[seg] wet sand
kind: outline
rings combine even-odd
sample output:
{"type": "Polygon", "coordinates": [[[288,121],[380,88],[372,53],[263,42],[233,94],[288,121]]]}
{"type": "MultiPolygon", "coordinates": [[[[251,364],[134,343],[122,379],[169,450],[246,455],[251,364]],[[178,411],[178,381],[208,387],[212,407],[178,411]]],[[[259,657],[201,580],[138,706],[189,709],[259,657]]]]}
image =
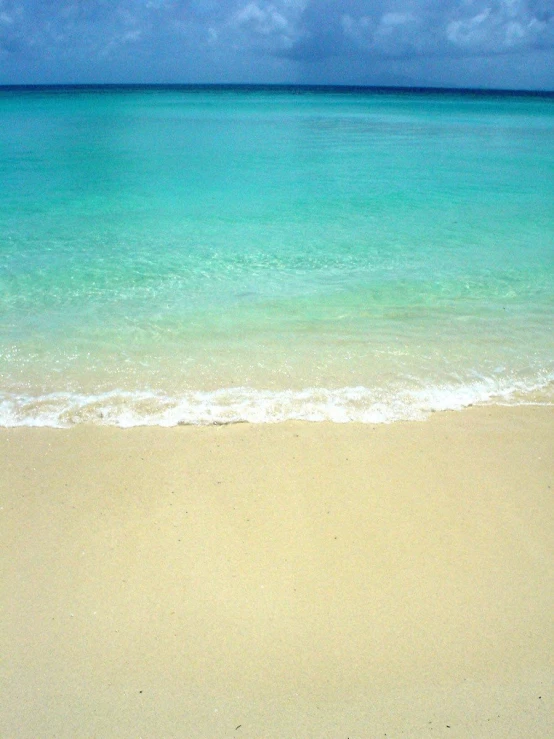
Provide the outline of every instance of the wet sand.
{"type": "Polygon", "coordinates": [[[401,737],[554,737],[553,520],[554,408],[477,408],[435,415],[426,422],[375,426],[296,423],[215,427],[27,429],[0,430],[0,454],[2,606],[0,618],[0,736],[8,738],[68,737],[401,737]]]}

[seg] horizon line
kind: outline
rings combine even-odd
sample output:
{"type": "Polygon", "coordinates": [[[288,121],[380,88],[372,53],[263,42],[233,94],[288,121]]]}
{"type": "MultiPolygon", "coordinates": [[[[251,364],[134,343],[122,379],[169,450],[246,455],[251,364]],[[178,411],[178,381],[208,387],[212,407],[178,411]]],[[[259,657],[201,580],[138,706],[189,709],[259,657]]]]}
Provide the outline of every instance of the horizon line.
{"type": "Polygon", "coordinates": [[[378,85],[315,83],[201,83],[173,82],[115,82],[105,83],[90,82],[86,83],[0,83],[0,91],[17,90],[80,89],[103,89],[107,88],[130,89],[160,88],[173,89],[213,88],[224,89],[303,89],[311,91],[323,90],[348,91],[354,91],[413,92],[489,94],[532,96],[554,96],[554,89],[501,88],[473,87],[432,86],[418,85],[378,85]]]}

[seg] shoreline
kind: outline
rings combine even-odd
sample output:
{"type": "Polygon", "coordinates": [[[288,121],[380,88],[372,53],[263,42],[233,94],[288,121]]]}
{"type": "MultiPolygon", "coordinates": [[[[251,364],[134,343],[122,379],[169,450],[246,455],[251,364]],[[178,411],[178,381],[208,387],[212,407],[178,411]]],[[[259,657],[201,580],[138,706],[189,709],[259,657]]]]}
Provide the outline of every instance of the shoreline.
{"type": "Polygon", "coordinates": [[[0,735],[21,737],[158,736],[347,737],[359,736],[540,737],[554,733],[552,675],[554,590],[552,574],[554,411],[553,406],[482,406],[434,413],[426,420],[375,424],[289,421],[275,424],[119,428],[108,426],[0,429],[2,570],[0,735]]]}
{"type": "Polygon", "coordinates": [[[234,387],[210,391],[192,391],[179,398],[153,393],[113,391],[97,395],[54,393],[36,397],[0,395],[1,416],[0,430],[26,428],[67,430],[77,427],[109,427],[122,429],[221,426],[245,423],[255,425],[297,423],[361,424],[366,425],[424,422],[436,414],[458,413],[474,408],[505,408],[554,407],[550,380],[545,386],[529,390],[517,400],[500,400],[501,394],[496,399],[477,397],[470,401],[428,396],[415,403],[410,395],[393,399],[388,403],[377,402],[367,387],[345,387],[332,390],[324,388],[308,388],[292,391],[256,390],[252,388],[234,387]]]}

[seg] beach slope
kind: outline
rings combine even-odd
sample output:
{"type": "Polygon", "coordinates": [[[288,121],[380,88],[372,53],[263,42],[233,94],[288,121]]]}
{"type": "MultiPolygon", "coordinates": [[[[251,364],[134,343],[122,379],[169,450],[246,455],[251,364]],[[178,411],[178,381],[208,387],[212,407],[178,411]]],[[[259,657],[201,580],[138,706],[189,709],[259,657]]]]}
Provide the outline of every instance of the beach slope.
{"type": "Polygon", "coordinates": [[[387,425],[308,423],[129,429],[79,426],[69,430],[27,429],[0,430],[1,496],[0,737],[351,737],[553,737],[553,528],[554,408],[487,408],[433,415],[428,421],[387,425]]]}

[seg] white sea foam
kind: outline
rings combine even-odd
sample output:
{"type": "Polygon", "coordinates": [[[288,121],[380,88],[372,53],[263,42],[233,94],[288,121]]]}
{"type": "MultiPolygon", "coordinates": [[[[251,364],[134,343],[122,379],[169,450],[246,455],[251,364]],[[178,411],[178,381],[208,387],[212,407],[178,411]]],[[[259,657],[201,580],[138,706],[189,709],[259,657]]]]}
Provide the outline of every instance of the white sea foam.
{"type": "Polygon", "coordinates": [[[244,422],[255,423],[275,423],[289,420],[374,423],[388,423],[400,420],[422,420],[435,411],[458,410],[476,404],[520,405],[539,402],[552,404],[550,391],[543,395],[554,379],[549,377],[535,382],[489,380],[485,379],[462,385],[444,385],[394,391],[361,387],[346,387],[335,389],[308,388],[296,391],[288,390],[275,391],[238,387],[208,391],[189,391],[175,398],[158,392],[111,391],[99,394],[60,392],[37,396],[21,394],[0,394],[0,425],[6,427],[46,427],[65,428],[81,423],[116,426],[124,428],[147,425],[168,427],[180,425],[214,425],[244,422]]]}

